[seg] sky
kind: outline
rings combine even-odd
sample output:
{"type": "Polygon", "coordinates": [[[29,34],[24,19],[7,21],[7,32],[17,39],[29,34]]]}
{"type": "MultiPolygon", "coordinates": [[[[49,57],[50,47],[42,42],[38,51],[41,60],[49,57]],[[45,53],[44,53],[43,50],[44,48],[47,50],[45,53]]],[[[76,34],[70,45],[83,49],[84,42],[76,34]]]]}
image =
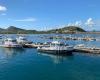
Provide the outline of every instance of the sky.
{"type": "Polygon", "coordinates": [[[84,29],[89,30],[100,30],[100,0],[0,0],[0,28],[6,28],[10,26],[14,26],[25,29],[45,30],[50,29],[61,28],[61,27],[73,25],[80,26],[84,29]]]}

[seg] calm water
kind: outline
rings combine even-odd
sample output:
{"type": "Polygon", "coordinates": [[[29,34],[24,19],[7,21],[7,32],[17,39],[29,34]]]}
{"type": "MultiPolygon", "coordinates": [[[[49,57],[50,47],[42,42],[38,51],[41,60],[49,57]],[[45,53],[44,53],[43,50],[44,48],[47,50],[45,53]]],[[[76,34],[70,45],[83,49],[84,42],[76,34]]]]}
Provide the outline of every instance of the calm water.
{"type": "MultiPolygon", "coordinates": [[[[14,49],[0,48],[0,80],[100,80],[100,55],[96,55],[80,53],[73,53],[73,55],[69,56],[61,56],[46,54],[37,52],[37,50],[32,48],[20,49],[14,49]]],[[[98,46],[100,46],[99,41],[97,43],[96,41],[92,42],[76,41],[65,41],[72,45],[75,45],[80,43],[84,43],[90,45],[90,44],[98,46]]],[[[41,39],[39,36],[41,35],[28,35],[28,39],[32,40],[33,42],[37,42],[42,41],[40,42],[51,41],[49,40],[41,39]]],[[[99,38],[99,35],[91,35],[89,36],[94,36],[98,38],[99,38]]],[[[13,35],[8,35],[11,36],[15,36],[13,35]]],[[[80,36],[82,35],[78,35],[76,36],[80,36]]]]}

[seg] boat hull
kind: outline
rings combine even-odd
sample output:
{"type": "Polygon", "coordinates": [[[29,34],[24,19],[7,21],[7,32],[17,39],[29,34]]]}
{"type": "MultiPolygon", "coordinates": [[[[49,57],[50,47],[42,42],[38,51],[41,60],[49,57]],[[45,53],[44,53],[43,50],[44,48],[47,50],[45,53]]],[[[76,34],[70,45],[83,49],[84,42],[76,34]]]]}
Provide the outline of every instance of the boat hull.
{"type": "Polygon", "coordinates": [[[22,48],[22,46],[20,45],[2,45],[3,47],[8,48],[22,48]]]}

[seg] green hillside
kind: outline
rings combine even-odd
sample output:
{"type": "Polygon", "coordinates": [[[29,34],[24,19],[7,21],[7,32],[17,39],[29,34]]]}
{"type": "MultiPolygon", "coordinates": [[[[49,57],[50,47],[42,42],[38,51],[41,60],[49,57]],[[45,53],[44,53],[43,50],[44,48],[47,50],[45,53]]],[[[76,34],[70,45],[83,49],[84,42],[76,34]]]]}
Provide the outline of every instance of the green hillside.
{"type": "Polygon", "coordinates": [[[75,26],[67,26],[69,27],[59,28],[61,29],[50,30],[47,32],[54,33],[70,33],[83,32],[87,32],[85,30],[79,27],[75,26]]]}
{"type": "Polygon", "coordinates": [[[12,26],[11,26],[6,29],[4,29],[0,28],[0,33],[3,34],[38,34],[51,33],[70,33],[83,32],[87,32],[85,30],[79,27],[75,26],[70,26],[58,29],[54,29],[46,31],[42,31],[30,30],[23,29],[12,26]]]}

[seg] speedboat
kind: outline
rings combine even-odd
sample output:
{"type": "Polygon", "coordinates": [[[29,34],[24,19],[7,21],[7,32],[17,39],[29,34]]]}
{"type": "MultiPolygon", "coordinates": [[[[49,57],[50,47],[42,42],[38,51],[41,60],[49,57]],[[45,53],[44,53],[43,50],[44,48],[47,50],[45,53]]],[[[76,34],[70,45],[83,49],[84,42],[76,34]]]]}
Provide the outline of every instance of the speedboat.
{"type": "Polygon", "coordinates": [[[7,38],[3,40],[2,45],[3,47],[8,48],[22,48],[22,45],[17,43],[16,39],[11,38],[7,38]]]}
{"type": "Polygon", "coordinates": [[[86,48],[86,45],[84,44],[79,44],[75,46],[74,49],[81,49],[86,48]]]}
{"type": "Polygon", "coordinates": [[[72,46],[69,46],[69,45],[62,42],[56,41],[54,41],[50,43],[49,46],[45,46],[39,47],[36,49],[41,52],[51,53],[56,54],[68,54],[74,50],[72,46]]]}
{"type": "Polygon", "coordinates": [[[27,44],[31,44],[32,42],[26,39],[28,38],[24,37],[21,36],[17,38],[16,39],[19,44],[24,44],[22,45],[27,44]]]}

